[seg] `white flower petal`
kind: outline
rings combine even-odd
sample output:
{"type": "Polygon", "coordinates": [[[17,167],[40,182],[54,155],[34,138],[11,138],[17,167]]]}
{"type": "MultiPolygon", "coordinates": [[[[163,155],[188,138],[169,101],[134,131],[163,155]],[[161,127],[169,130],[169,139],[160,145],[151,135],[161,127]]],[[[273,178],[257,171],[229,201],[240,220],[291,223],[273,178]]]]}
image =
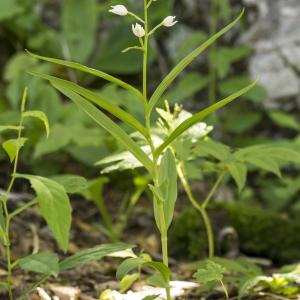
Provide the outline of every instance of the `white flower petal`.
{"type": "Polygon", "coordinates": [[[117,15],[124,16],[125,16],[129,13],[128,12],[127,8],[123,5],[114,5],[116,6],[111,6],[111,10],[108,11],[115,14],[117,15]]]}

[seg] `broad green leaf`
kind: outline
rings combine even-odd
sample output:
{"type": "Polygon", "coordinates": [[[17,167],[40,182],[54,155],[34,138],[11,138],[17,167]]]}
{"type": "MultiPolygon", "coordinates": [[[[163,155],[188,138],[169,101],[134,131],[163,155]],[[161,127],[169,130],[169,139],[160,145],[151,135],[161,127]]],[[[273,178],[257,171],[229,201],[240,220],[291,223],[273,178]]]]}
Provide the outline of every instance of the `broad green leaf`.
{"type": "Polygon", "coordinates": [[[158,181],[159,187],[153,187],[152,190],[154,193],[156,199],[154,199],[154,212],[156,223],[160,231],[162,230],[160,222],[159,211],[159,202],[161,201],[163,206],[164,212],[164,216],[166,225],[166,229],[168,229],[173,219],[174,210],[177,197],[177,175],[176,164],[174,156],[171,151],[172,150],[167,150],[162,157],[158,172],[158,181]]]}
{"type": "Polygon", "coordinates": [[[80,192],[87,189],[88,188],[88,184],[87,180],[83,177],[74,175],[69,175],[63,174],[65,175],[58,175],[50,178],[55,181],[61,185],[65,188],[66,192],[71,194],[80,192]]]}
{"type": "Polygon", "coordinates": [[[69,235],[71,224],[72,214],[72,210],[69,199],[63,186],[56,182],[50,179],[38,176],[31,175],[25,174],[17,174],[17,178],[23,178],[29,180],[33,189],[35,190],[41,213],[48,225],[56,239],[61,248],[66,251],[68,246],[69,240],[69,235]]]}
{"type": "Polygon", "coordinates": [[[204,268],[199,269],[194,275],[194,276],[198,281],[202,283],[206,283],[214,281],[219,281],[223,279],[223,275],[226,270],[225,268],[218,264],[210,260],[206,262],[206,267],[204,268]]]}
{"type": "Polygon", "coordinates": [[[272,121],[277,125],[284,128],[287,128],[298,131],[300,130],[300,124],[292,115],[278,111],[272,111],[274,112],[269,112],[269,115],[272,121]]]}
{"type": "Polygon", "coordinates": [[[127,291],[133,284],[133,283],[139,279],[140,275],[139,273],[135,273],[131,274],[128,274],[124,276],[120,282],[120,292],[123,293],[127,291]]]}
{"type": "Polygon", "coordinates": [[[184,43],[179,43],[178,47],[177,52],[175,55],[175,62],[178,62],[186,56],[192,51],[196,48],[197,48],[199,44],[203,44],[208,38],[207,34],[205,32],[201,31],[193,31],[189,36],[184,39],[184,43]]]}
{"type": "Polygon", "coordinates": [[[243,160],[247,157],[255,157],[257,156],[270,158],[276,161],[280,162],[285,161],[289,162],[300,163],[300,153],[292,148],[290,145],[263,144],[261,145],[257,145],[244,148],[243,148],[239,150],[234,153],[234,157],[238,160],[243,160]]]}
{"type": "Polygon", "coordinates": [[[64,0],[62,10],[62,35],[65,40],[61,42],[66,44],[63,45],[63,49],[66,48],[68,49],[71,59],[82,62],[86,61],[93,49],[95,44],[97,27],[98,19],[97,0],[64,0]]]}
{"type": "Polygon", "coordinates": [[[104,257],[104,256],[108,256],[114,253],[133,248],[134,246],[123,243],[115,243],[113,244],[105,244],[101,245],[88,249],[83,250],[72,256],[65,259],[59,263],[59,267],[60,271],[61,272],[81,266],[92,261],[98,260],[104,257]]]}
{"type": "Polygon", "coordinates": [[[247,168],[246,164],[239,162],[234,162],[227,164],[227,165],[229,172],[238,186],[239,192],[244,188],[246,182],[247,176],[247,168]]]}
{"type": "Polygon", "coordinates": [[[84,88],[76,84],[53,76],[47,75],[42,74],[34,72],[29,72],[33,75],[50,81],[51,83],[69,90],[76,93],[97,105],[121,120],[135,129],[145,136],[147,136],[147,132],[143,125],[137,120],[132,116],[124,110],[113,104],[107,99],[84,88]]]}
{"type": "Polygon", "coordinates": [[[252,84],[248,86],[226,98],[218,102],[199,112],[194,115],[180,124],[170,135],[163,144],[160,145],[156,150],[155,155],[158,157],[163,150],[170,144],[179,136],[191,127],[202,120],[207,116],[212,113],[226,105],[245,93],[255,86],[256,82],[253,82],[252,84]]]}
{"type": "Polygon", "coordinates": [[[17,265],[23,269],[29,271],[40,273],[47,275],[52,275],[57,276],[59,273],[59,260],[57,255],[53,253],[49,253],[43,252],[45,253],[39,253],[30,255],[21,259],[17,261],[17,265]]]}
{"type": "Polygon", "coordinates": [[[225,161],[229,158],[230,154],[230,148],[224,144],[208,139],[210,140],[202,140],[197,142],[197,145],[193,151],[195,153],[201,155],[208,155],[212,156],[218,160],[221,161],[225,161]]]}
{"type": "Polygon", "coordinates": [[[234,110],[236,111],[231,110],[230,113],[230,118],[226,118],[223,123],[225,127],[224,130],[229,132],[230,133],[241,135],[253,129],[254,125],[255,126],[262,121],[263,117],[263,116],[262,112],[242,111],[239,109],[234,110]]]}
{"type": "MultiPolygon", "coordinates": [[[[234,77],[224,81],[220,83],[219,88],[220,92],[223,96],[227,96],[232,94],[235,90],[238,90],[245,86],[249,85],[252,81],[251,79],[243,77],[234,77]]],[[[260,103],[261,101],[265,100],[267,96],[267,92],[266,91],[261,85],[258,84],[242,96],[244,97],[243,98],[247,99],[256,103],[260,103]]]]}
{"type": "Polygon", "coordinates": [[[297,163],[300,163],[300,154],[299,152],[292,149],[290,149],[287,147],[270,146],[270,150],[269,148],[266,152],[268,153],[266,155],[271,157],[276,160],[277,159],[282,160],[280,161],[285,161],[297,163]]]}
{"type": "Polygon", "coordinates": [[[235,62],[239,61],[240,60],[246,56],[252,51],[251,48],[244,47],[234,48],[223,47],[219,47],[215,52],[212,52],[214,61],[218,72],[220,77],[223,78],[229,73],[231,65],[235,62]]]}
{"type": "Polygon", "coordinates": [[[52,153],[57,151],[63,148],[68,145],[71,141],[73,132],[67,127],[63,125],[59,124],[55,124],[51,129],[50,133],[49,138],[42,138],[36,145],[34,152],[34,158],[38,158],[44,155],[52,153]]]}
{"type": "Polygon", "coordinates": [[[242,11],[240,15],[231,23],[224,28],[209,39],[203,44],[199,47],[193,51],[178,63],[174,68],[166,77],[157,88],[150,99],[148,109],[150,113],[158,102],[165,91],[176,78],[180,74],[181,74],[184,69],[198,56],[212,44],[220,37],[232,28],[240,19],[245,11],[242,11]]]}
{"type": "Polygon", "coordinates": [[[114,122],[102,112],[89,102],[77,94],[69,90],[55,84],[53,84],[56,88],[71,100],[75,103],[93,119],[97,123],[106,130],[114,137],[142,163],[147,170],[151,173],[152,171],[152,163],[148,156],[143,152],[140,148],[132,139],[129,135],[114,122]]]}
{"type": "Polygon", "coordinates": [[[12,130],[17,131],[21,129],[23,129],[23,127],[10,125],[11,126],[0,126],[0,132],[2,132],[8,130],[12,130]]]}
{"type": "Polygon", "coordinates": [[[164,95],[164,99],[166,99],[171,103],[181,103],[187,100],[188,100],[192,97],[198,92],[202,90],[207,86],[208,82],[208,78],[196,72],[192,72],[187,74],[180,79],[178,81],[175,87],[164,95]]]}
{"type": "Polygon", "coordinates": [[[18,139],[12,139],[5,141],[2,145],[3,149],[5,150],[9,157],[11,162],[13,162],[15,158],[17,153],[24,145],[27,140],[27,138],[22,138],[18,139]]]}
{"type": "Polygon", "coordinates": [[[259,155],[247,156],[244,159],[244,161],[254,166],[269,172],[273,173],[279,177],[281,177],[281,173],[279,167],[279,166],[275,160],[270,157],[257,154],[259,155]]]}
{"type": "Polygon", "coordinates": [[[61,65],[72,68],[76,70],[82,71],[89,74],[102,78],[110,82],[112,82],[124,88],[125,89],[129,90],[141,98],[143,98],[143,97],[140,91],[128,84],[119,79],[116,78],[106,73],[97,70],[92,68],[87,67],[78,63],[53,58],[45,57],[34,54],[27,51],[32,57],[42,60],[61,65]]]}
{"type": "Polygon", "coordinates": [[[30,117],[35,118],[37,118],[41,120],[44,124],[46,131],[47,138],[49,136],[50,132],[49,124],[48,119],[45,113],[41,111],[27,111],[22,114],[24,118],[30,117]]]}

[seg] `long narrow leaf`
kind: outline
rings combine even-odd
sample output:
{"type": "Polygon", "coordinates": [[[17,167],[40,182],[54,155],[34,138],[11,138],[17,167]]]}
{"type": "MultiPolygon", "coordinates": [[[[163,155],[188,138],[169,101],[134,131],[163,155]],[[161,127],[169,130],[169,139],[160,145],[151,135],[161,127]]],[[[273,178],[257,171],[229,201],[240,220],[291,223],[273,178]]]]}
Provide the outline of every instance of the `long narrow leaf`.
{"type": "Polygon", "coordinates": [[[77,94],[61,86],[56,83],[53,83],[53,86],[66,96],[76,104],[84,111],[97,123],[106,130],[121,143],[123,144],[125,148],[131,152],[145,167],[151,174],[152,171],[152,163],[149,158],[132,139],[129,135],[114,122],[102,112],[98,109],[92,104],[77,94]]]}
{"type": "Polygon", "coordinates": [[[134,87],[115,77],[104,72],[97,70],[93,68],[90,68],[75,62],[47,57],[42,56],[32,53],[27,50],[26,50],[29,55],[37,59],[42,60],[49,62],[67,67],[81,71],[99,77],[108,81],[116,84],[132,92],[142,99],[143,97],[140,91],[135,88],[134,87]]]}
{"type": "Polygon", "coordinates": [[[54,83],[58,85],[74,92],[82,96],[88,100],[96,104],[119,119],[125,123],[129,125],[141,133],[142,135],[147,136],[147,132],[143,125],[137,120],[125,111],[113,104],[109,103],[109,101],[98,95],[72,82],[65,80],[52,76],[31,71],[29,73],[35,76],[48,80],[52,83],[54,83]]]}
{"type": "Polygon", "coordinates": [[[246,93],[252,88],[256,85],[256,81],[250,85],[244,88],[224,99],[197,113],[179,125],[170,135],[163,144],[160,145],[157,149],[155,153],[156,156],[158,157],[162,151],[180,135],[190,128],[191,127],[202,120],[207,116],[212,113],[246,93]]]}
{"type": "Polygon", "coordinates": [[[148,109],[150,113],[158,102],[165,91],[181,72],[198,56],[212,44],[220,37],[231,29],[240,19],[244,13],[244,9],[239,16],[231,23],[214,35],[204,43],[189,54],[179,62],[160,84],[155,91],[150,99],[148,109]]]}

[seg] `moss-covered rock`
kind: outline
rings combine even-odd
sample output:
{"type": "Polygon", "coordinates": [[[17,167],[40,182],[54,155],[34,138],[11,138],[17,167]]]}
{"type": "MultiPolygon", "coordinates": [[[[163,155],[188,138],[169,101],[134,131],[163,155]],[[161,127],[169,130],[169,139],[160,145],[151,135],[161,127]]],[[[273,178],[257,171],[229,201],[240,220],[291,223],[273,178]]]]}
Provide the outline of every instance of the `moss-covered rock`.
{"type": "MultiPolygon", "coordinates": [[[[215,235],[217,238],[225,227],[233,227],[237,233],[240,252],[246,255],[267,258],[278,264],[295,262],[300,260],[300,220],[292,220],[277,213],[239,204],[218,204],[209,208],[209,214],[212,220],[215,235]]],[[[197,259],[205,257],[207,252],[207,245],[206,232],[200,214],[192,208],[187,208],[180,216],[176,218],[170,232],[170,250],[173,255],[179,257],[193,259],[197,259]]],[[[222,247],[216,238],[216,254],[220,255],[222,247]]]]}

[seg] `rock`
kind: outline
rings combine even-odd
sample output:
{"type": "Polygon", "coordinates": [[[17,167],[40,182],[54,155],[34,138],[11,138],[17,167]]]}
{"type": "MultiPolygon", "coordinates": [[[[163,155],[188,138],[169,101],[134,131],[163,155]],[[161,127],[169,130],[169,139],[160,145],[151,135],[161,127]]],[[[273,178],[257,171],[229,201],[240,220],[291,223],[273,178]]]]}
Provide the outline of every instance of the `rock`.
{"type": "Polygon", "coordinates": [[[259,78],[260,82],[267,90],[269,98],[265,103],[266,107],[278,108],[282,106],[279,100],[285,98],[298,97],[300,90],[300,45],[299,47],[300,39],[299,31],[300,25],[300,0],[243,0],[245,5],[253,5],[257,7],[258,11],[257,19],[253,20],[253,15],[248,16],[253,24],[248,31],[243,37],[242,40],[253,47],[256,51],[250,60],[249,70],[252,78],[259,78]]]}

